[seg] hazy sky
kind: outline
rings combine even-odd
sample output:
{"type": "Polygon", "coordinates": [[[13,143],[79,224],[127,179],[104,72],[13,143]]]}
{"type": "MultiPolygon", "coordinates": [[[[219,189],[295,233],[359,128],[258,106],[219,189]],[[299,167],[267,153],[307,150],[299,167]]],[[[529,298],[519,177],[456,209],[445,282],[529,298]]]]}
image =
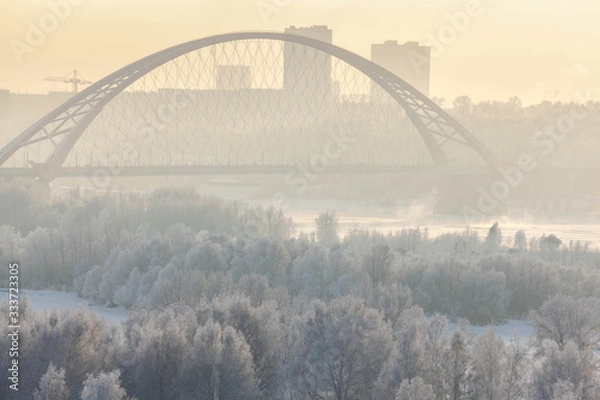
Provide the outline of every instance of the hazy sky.
{"type": "MultiPolygon", "coordinates": [[[[427,43],[450,25],[447,15],[465,11],[470,0],[171,0],[71,0],[75,4],[55,28],[49,15],[50,5],[67,0],[0,0],[0,88],[24,92],[68,89],[67,85],[41,81],[48,75],[62,76],[76,68],[88,79],[96,80],[131,62],[172,45],[213,34],[244,30],[282,30],[288,25],[304,26],[327,23],[334,31],[334,43],[369,58],[370,44],[390,39],[427,43]],[[40,19],[49,23],[47,37],[33,44],[19,61],[11,47],[18,43],[28,44],[27,35],[32,26],[40,26],[40,19]],[[266,19],[257,9],[260,4],[271,6],[274,12],[266,19]]],[[[598,52],[600,40],[600,3],[596,0],[481,0],[482,15],[470,19],[468,29],[462,29],[432,62],[431,95],[451,100],[458,95],[468,95],[475,99],[507,99],[512,96],[520,96],[527,103],[553,98],[557,92],[563,99],[591,90],[595,99],[600,93],[600,56],[598,52]]]]}

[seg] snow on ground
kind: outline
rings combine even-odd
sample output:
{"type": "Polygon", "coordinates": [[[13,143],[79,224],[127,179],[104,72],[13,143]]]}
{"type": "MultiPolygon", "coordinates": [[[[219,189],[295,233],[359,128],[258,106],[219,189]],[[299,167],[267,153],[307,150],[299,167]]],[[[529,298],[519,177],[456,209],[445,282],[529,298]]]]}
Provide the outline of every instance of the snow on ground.
{"type": "Polygon", "coordinates": [[[47,290],[24,290],[19,291],[21,295],[25,295],[30,306],[36,311],[71,310],[75,310],[81,307],[85,307],[94,312],[99,316],[105,318],[108,322],[115,323],[121,323],[127,316],[127,310],[122,307],[109,308],[107,307],[89,304],[88,300],[78,297],[77,293],[71,292],[66,292],[47,290]]]}
{"type": "MultiPolygon", "coordinates": [[[[500,336],[507,344],[515,334],[519,336],[522,341],[526,340],[533,330],[532,326],[528,321],[518,320],[508,320],[505,324],[494,325],[496,335],[500,336]]],[[[482,334],[492,326],[469,326],[469,331],[478,335],[482,334]]],[[[448,330],[452,333],[455,328],[455,324],[449,323],[448,330]]]]}

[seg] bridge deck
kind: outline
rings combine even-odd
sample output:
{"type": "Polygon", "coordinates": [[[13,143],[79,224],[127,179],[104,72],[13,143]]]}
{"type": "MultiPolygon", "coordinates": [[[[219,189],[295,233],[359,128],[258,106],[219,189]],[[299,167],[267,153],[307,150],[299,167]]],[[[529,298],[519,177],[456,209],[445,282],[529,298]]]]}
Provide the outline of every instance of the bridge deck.
{"type": "MultiPolygon", "coordinates": [[[[270,174],[287,174],[291,172],[298,174],[303,174],[297,165],[261,166],[252,165],[248,166],[156,166],[134,167],[63,167],[59,176],[66,177],[95,176],[95,175],[132,176],[191,175],[270,174]]],[[[427,166],[329,166],[322,173],[362,174],[377,173],[422,173],[473,174],[490,174],[489,167],[427,166]]],[[[0,168],[0,176],[7,177],[33,177],[37,176],[32,168],[0,168]]]]}

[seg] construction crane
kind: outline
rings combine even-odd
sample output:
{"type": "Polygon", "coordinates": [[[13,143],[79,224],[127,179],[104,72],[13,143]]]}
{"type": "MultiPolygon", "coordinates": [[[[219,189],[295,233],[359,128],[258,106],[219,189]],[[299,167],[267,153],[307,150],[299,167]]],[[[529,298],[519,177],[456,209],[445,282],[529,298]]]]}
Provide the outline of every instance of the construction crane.
{"type": "Polygon", "coordinates": [[[72,93],[78,93],[78,84],[86,85],[94,83],[78,77],[78,71],[74,69],[72,76],[68,75],[64,77],[48,77],[44,78],[45,81],[49,81],[58,82],[68,83],[72,84],[72,93]]]}

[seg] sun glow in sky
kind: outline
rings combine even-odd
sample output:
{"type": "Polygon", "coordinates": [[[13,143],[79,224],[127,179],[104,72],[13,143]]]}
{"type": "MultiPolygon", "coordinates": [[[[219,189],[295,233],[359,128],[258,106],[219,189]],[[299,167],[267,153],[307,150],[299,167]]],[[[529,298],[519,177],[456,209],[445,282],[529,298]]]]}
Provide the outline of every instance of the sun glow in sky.
{"type": "Polygon", "coordinates": [[[42,81],[47,75],[62,76],[77,68],[87,79],[97,80],[135,60],[175,44],[214,34],[245,30],[263,30],[280,31],[289,26],[329,25],[334,31],[334,43],[369,58],[371,43],[379,43],[385,40],[416,41],[427,44],[440,37],[440,32],[452,24],[450,16],[465,12],[472,2],[480,3],[478,17],[468,19],[468,27],[462,26],[455,39],[446,41],[440,54],[432,62],[431,95],[449,100],[465,94],[476,100],[496,99],[504,100],[517,95],[526,103],[548,100],[568,100],[582,96],[598,98],[600,93],[600,59],[597,45],[600,41],[600,2],[589,0],[257,0],[71,0],[73,4],[56,27],[50,26],[48,34],[19,56],[13,50],[16,42],[28,44],[27,35],[33,25],[38,26],[52,6],[68,0],[0,0],[0,88],[18,92],[41,92],[49,90],[68,90],[67,85],[42,81]]]}

